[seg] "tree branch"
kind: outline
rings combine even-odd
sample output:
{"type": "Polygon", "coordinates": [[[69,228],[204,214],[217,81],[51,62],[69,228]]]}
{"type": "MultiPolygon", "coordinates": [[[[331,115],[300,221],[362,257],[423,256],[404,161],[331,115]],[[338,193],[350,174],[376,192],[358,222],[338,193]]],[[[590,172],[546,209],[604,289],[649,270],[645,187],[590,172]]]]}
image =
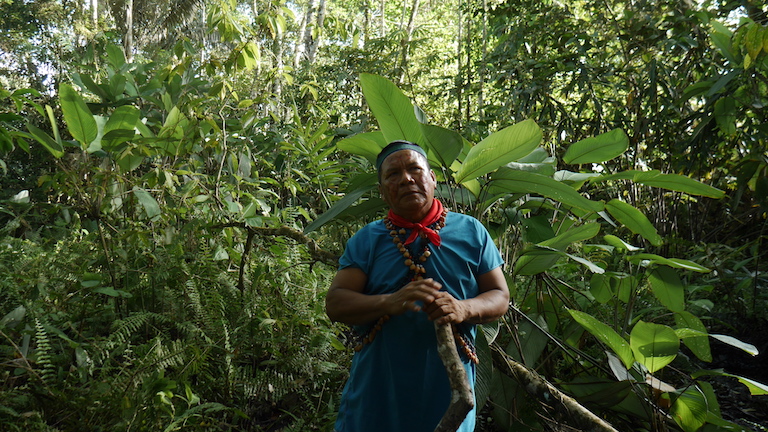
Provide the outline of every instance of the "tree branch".
{"type": "Polygon", "coordinates": [[[447,410],[434,432],[455,432],[474,406],[473,390],[470,386],[466,372],[458,353],[452,327],[450,324],[435,324],[435,330],[437,338],[437,345],[438,353],[446,369],[451,387],[451,402],[447,410]]]}
{"type": "Polygon", "coordinates": [[[504,372],[517,380],[529,394],[540,400],[547,400],[549,404],[554,405],[555,410],[574,423],[572,425],[584,430],[598,432],[618,432],[616,429],[555,387],[540,376],[514,360],[497,346],[492,345],[493,359],[505,367],[504,372]]]}

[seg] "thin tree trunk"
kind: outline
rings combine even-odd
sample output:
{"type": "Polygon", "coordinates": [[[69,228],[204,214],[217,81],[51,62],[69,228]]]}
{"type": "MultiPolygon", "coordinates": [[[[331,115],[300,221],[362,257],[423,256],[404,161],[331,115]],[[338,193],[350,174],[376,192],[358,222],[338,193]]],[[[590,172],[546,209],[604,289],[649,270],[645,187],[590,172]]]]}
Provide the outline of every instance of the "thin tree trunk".
{"type": "Polygon", "coordinates": [[[294,53],[293,65],[296,69],[301,62],[301,58],[308,50],[308,48],[311,44],[311,34],[314,17],[317,6],[317,0],[310,0],[307,6],[306,12],[302,20],[298,35],[298,39],[294,53]]]}
{"type": "Polygon", "coordinates": [[[488,27],[487,23],[488,7],[487,0],[482,0],[482,5],[483,9],[482,14],[482,43],[481,62],[478,73],[478,117],[482,122],[484,119],[484,87],[486,71],[487,44],[488,36],[488,27]]]}
{"type": "Polygon", "coordinates": [[[457,108],[456,123],[456,129],[461,130],[462,122],[463,97],[462,84],[463,80],[462,69],[463,36],[462,34],[463,30],[463,17],[460,0],[458,0],[457,11],[457,51],[456,55],[457,61],[457,72],[455,76],[454,81],[456,88],[457,108]]]}
{"type": "Polygon", "coordinates": [[[379,37],[382,38],[385,36],[386,32],[385,11],[386,1],[384,0],[380,0],[380,20],[379,37]]]}
{"type": "Polygon", "coordinates": [[[416,18],[420,4],[420,0],[413,0],[407,25],[405,29],[405,34],[401,42],[401,60],[399,81],[401,84],[404,80],[408,67],[410,44],[414,30],[416,18]]]}
{"type": "Polygon", "coordinates": [[[133,0],[127,0],[125,10],[126,18],[125,20],[126,30],[124,38],[124,48],[127,62],[132,62],[133,54],[133,0]]]}
{"type": "Polygon", "coordinates": [[[321,39],[322,31],[323,28],[326,10],[326,0],[321,0],[318,7],[317,18],[315,24],[316,36],[309,47],[308,64],[314,64],[321,39]]]}

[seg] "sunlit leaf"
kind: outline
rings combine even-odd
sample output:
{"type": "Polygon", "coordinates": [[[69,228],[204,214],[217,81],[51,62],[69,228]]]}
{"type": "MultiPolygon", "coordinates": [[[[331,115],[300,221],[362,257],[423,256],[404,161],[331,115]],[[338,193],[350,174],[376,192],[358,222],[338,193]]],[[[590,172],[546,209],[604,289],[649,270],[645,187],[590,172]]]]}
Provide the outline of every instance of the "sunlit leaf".
{"type": "Polygon", "coordinates": [[[337,142],[337,148],[347,152],[365,157],[372,165],[375,164],[378,153],[385,147],[387,143],[381,131],[370,132],[353,135],[337,142]]]}
{"type": "Polygon", "coordinates": [[[634,181],[648,186],[657,187],[686,193],[690,195],[703,196],[720,199],[724,196],[724,191],[718,189],[695,180],[688,177],[676,174],[664,174],[655,170],[646,172],[638,172],[633,177],[634,181]]]}
{"type": "Polygon", "coordinates": [[[534,121],[529,119],[505,128],[490,135],[471,148],[455,177],[456,181],[459,183],[485,175],[506,164],[529,154],[538,146],[542,138],[542,131],[534,121]]]}
{"type": "Polygon", "coordinates": [[[416,118],[413,105],[410,99],[404,95],[396,85],[387,79],[380,76],[363,73],[360,77],[360,84],[366,100],[378,123],[386,142],[398,140],[406,140],[417,143],[421,142],[422,136],[420,124],[416,118]]]}
{"type": "Polygon", "coordinates": [[[677,355],[679,350],[679,338],[673,329],[667,326],[663,325],[638,321],[633,328],[630,334],[630,345],[636,359],[647,368],[650,373],[656,372],[673,361],[677,355]]]}
{"type": "Polygon", "coordinates": [[[712,362],[712,356],[707,332],[706,328],[699,318],[687,311],[682,311],[675,314],[675,320],[677,327],[676,332],[684,344],[701,360],[708,362],[712,362]],[[698,334],[686,335],[681,335],[680,330],[684,329],[694,330],[698,334]]]}
{"type": "Polygon", "coordinates": [[[96,138],[98,130],[93,115],[80,95],[75,91],[73,87],[66,83],[61,83],[59,91],[59,95],[62,112],[68,129],[71,134],[81,145],[83,149],[87,148],[90,143],[96,138]]]}
{"type": "Polygon", "coordinates": [[[604,208],[603,203],[596,201],[592,201],[586,198],[570,186],[555,180],[549,177],[535,173],[511,170],[505,170],[498,177],[494,174],[491,184],[492,188],[501,190],[510,193],[519,193],[534,194],[543,196],[573,207],[579,208],[583,210],[596,212],[600,211],[604,208]]]}
{"type": "Polygon", "coordinates": [[[597,136],[584,139],[569,146],[563,157],[563,161],[569,164],[580,164],[601,163],[612,159],[624,153],[628,148],[629,144],[629,140],[625,132],[619,128],[602,134],[597,136]]]}
{"type": "Polygon", "coordinates": [[[695,271],[701,273],[709,273],[711,270],[696,263],[691,261],[677,258],[667,258],[654,254],[642,253],[626,257],[627,261],[638,263],[642,261],[648,261],[649,264],[660,264],[675,268],[695,271]]]}
{"type": "Polygon", "coordinates": [[[659,266],[650,271],[649,278],[654,296],[668,309],[674,312],[682,312],[685,308],[684,288],[683,284],[675,270],[666,266],[659,266]]]}
{"type": "Polygon", "coordinates": [[[640,235],[654,245],[660,245],[662,240],[657,231],[644,214],[634,207],[629,204],[617,199],[614,199],[605,204],[605,208],[614,218],[636,234],[640,235]]]}
{"type": "Polygon", "coordinates": [[[569,309],[568,311],[575,320],[588,331],[599,340],[607,345],[619,358],[628,370],[634,362],[635,357],[631,348],[627,341],[607,325],[601,322],[585,312],[569,309]]]}
{"type": "Polygon", "coordinates": [[[692,374],[693,379],[708,375],[725,376],[735,378],[749,389],[751,395],[760,396],[768,395],[768,385],[741,376],[723,372],[722,370],[698,370],[692,374]]]}
{"type": "Polygon", "coordinates": [[[671,407],[670,414],[678,425],[686,432],[696,432],[706,422],[708,410],[707,407],[707,400],[703,392],[696,386],[690,386],[681,394],[677,398],[671,407]]]}

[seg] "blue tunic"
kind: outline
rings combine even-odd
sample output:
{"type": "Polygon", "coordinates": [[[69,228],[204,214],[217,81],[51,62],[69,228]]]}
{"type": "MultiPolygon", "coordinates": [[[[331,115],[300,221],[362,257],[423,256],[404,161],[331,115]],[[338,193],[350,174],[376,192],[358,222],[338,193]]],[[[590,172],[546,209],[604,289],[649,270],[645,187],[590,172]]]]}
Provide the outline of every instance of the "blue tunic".
{"type": "MultiPolygon", "coordinates": [[[[376,335],[372,343],[366,345],[354,356],[348,381],[344,389],[335,428],[339,432],[432,432],[450,404],[451,391],[445,369],[437,353],[434,326],[425,313],[409,311],[405,314],[392,317],[376,335]]],[[[448,213],[445,226],[440,232],[442,244],[439,248],[429,245],[433,253],[424,264],[427,278],[432,278],[441,283],[443,288],[459,299],[473,298],[479,294],[477,276],[489,272],[503,263],[499,252],[487,231],[480,222],[469,216],[457,213],[448,213]]],[[[360,268],[368,277],[364,294],[382,294],[395,292],[407,282],[408,270],[382,219],[365,226],[350,239],[340,262],[340,269],[351,267],[360,268]]],[[[475,426],[475,412],[473,408],[458,431],[471,432],[475,426]]],[[[462,356],[470,382],[474,388],[475,366],[462,356]]],[[[475,334],[475,325],[461,324],[473,342],[475,334]]]]}

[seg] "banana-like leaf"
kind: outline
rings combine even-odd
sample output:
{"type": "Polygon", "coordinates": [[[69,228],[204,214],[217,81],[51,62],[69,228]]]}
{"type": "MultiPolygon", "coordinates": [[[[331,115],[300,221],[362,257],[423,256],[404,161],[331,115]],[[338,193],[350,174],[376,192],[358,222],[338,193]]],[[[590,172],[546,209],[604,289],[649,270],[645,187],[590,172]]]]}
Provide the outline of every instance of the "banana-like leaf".
{"type": "Polygon", "coordinates": [[[464,140],[462,136],[456,132],[448,129],[433,125],[421,124],[421,128],[423,136],[423,143],[429,153],[430,158],[434,160],[440,166],[450,168],[453,163],[458,157],[462,150],[464,145],[464,140]]]}
{"type": "Polygon", "coordinates": [[[711,270],[692,261],[676,258],[667,258],[654,254],[642,253],[644,254],[638,254],[627,257],[628,261],[637,263],[646,260],[651,264],[657,264],[666,265],[670,267],[695,271],[701,273],[709,273],[711,270]]]}
{"type": "Polygon", "coordinates": [[[489,173],[506,164],[529,154],[538,146],[542,138],[542,131],[533,120],[529,119],[505,128],[490,135],[471,148],[455,177],[458,184],[467,180],[474,179],[489,173]]]}
{"type": "Polygon", "coordinates": [[[666,266],[659,266],[650,271],[649,278],[654,296],[668,309],[674,312],[681,312],[685,309],[684,286],[679,276],[675,270],[666,266]]]}
{"type": "Polygon", "coordinates": [[[638,321],[633,328],[630,334],[630,345],[635,359],[646,367],[650,373],[654,373],[670,363],[675,359],[679,351],[679,346],[680,342],[679,338],[673,329],[667,326],[653,323],[649,323],[642,321],[638,321]]]}
{"type": "Polygon", "coordinates": [[[32,136],[56,158],[61,158],[64,154],[63,146],[58,143],[44,131],[30,123],[27,123],[27,128],[32,136]]]}
{"type": "Polygon", "coordinates": [[[337,148],[350,153],[362,156],[369,160],[371,164],[375,164],[376,158],[381,149],[386,146],[386,141],[381,131],[375,131],[364,133],[356,134],[342,140],[337,143],[337,148]]]}
{"type": "Polygon", "coordinates": [[[702,183],[688,177],[677,174],[662,174],[660,171],[654,170],[646,172],[639,172],[634,175],[633,180],[637,183],[659,188],[686,193],[690,195],[704,196],[718,199],[724,197],[724,191],[702,183]]]}
{"type": "Polygon", "coordinates": [[[734,374],[726,373],[721,370],[700,370],[692,374],[693,379],[708,375],[724,376],[736,378],[740,382],[748,387],[751,395],[768,395],[768,385],[743,377],[734,374]]]}
{"type": "Polygon", "coordinates": [[[631,367],[635,359],[632,349],[625,339],[623,338],[611,328],[585,312],[569,309],[568,311],[574,319],[577,322],[599,340],[607,345],[619,358],[627,369],[631,367]]]}
{"type": "MultiPolygon", "coordinates": [[[[595,236],[599,232],[600,226],[598,223],[589,223],[569,229],[558,235],[525,249],[515,263],[515,273],[521,275],[531,275],[540,273],[545,271],[552,267],[561,257],[565,255],[563,251],[572,243],[589,239],[595,236]]],[[[596,273],[600,273],[602,269],[588,261],[571,255],[567,255],[571,258],[587,266],[591,270],[596,273]]]]}
{"type": "Polygon", "coordinates": [[[303,232],[308,233],[313,231],[330,221],[343,211],[354,204],[357,200],[376,186],[375,182],[368,185],[363,186],[347,194],[333,205],[330,209],[321,215],[306,227],[303,232]]]}
{"type": "Polygon", "coordinates": [[[634,233],[640,235],[654,245],[658,246],[662,243],[662,239],[655,228],[643,213],[631,205],[617,199],[613,199],[605,205],[606,210],[617,220],[624,225],[634,233]]]}
{"type": "Polygon", "coordinates": [[[510,193],[527,193],[540,195],[562,203],[569,206],[579,208],[583,210],[597,212],[603,210],[604,206],[602,202],[592,201],[584,197],[577,191],[568,185],[564,184],[544,175],[528,172],[509,170],[503,170],[505,171],[497,177],[495,173],[492,179],[491,186],[510,193]]]}
{"type": "Polygon", "coordinates": [[[134,187],[133,192],[142,206],[143,206],[146,214],[149,219],[153,219],[161,214],[161,210],[159,204],[151,194],[142,188],[134,187]]]}
{"type": "Polygon", "coordinates": [[[625,132],[619,128],[614,130],[592,137],[579,141],[569,146],[563,157],[563,161],[569,164],[580,164],[601,163],[612,159],[624,153],[628,148],[629,144],[629,140],[625,132]]]}
{"type": "Polygon", "coordinates": [[[59,91],[59,95],[62,112],[69,131],[72,135],[80,144],[83,149],[86,149],[92,141],[96,138],[98,131],[97,125],[93,115],[80,95],[75,91],[73,87],[66,83],[61,83],[59,91]]]}
{"type": "Polygon", "coordinates": [[[405,140],[421,144],[422,138],[421,128],[414,111],[414,107],[409,98],[405,96],[397,86],[387,79],[380,76],[363,73],[360,77],[360,82],[363,93],[367,102],[377,121],[386,141],[405,140]]]}
{"type": "Polygon", "coordinates": [[[676,332],[686,346],[701,360],[707,362],[712,362],[712,357],[708,336],[706,328],[698,317],[686,311],[682,311],[675,314],[675,320],[677,327],[676,332]],[[691,329],[701,333],[692,335],[681,335],[680,329],[691,329]]]}
{"type": "Polygon", "coordinates": [[[707,399],[704,394],[696,385],[689,387],[681,394],[677,398],[671,408],[670,413],[678,425],[686,432],[694,432],[699,430],[706,422],[708,415],[708,406],[707,399]]]}

